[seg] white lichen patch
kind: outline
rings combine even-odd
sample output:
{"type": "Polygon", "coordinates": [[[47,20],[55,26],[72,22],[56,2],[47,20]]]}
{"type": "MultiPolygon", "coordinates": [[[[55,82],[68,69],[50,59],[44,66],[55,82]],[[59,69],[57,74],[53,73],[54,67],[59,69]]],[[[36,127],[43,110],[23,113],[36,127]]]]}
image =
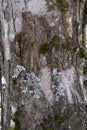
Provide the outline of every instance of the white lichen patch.
{"type": "Polygon", "coordinates": [[[59,83],[59,85],[57,86],[55,86],[56,92],[55,97],[56,97],[55,99],[58,103],[60,98],[61,97],[65,97],[66,96],[65,87],[63,83],[59,83]]]}
{"type": "Polygon", "coordinates": [[[28,3],[28,9],[32,14],[42,16],[46,14],[47,12],[47,8],[46,1],[44,0],[30,0],[28,3]]]}
{"type": "Polygon", "coordinates": [[[64,85],[61,81],[61,75],[60,77],[61,72],[56,68],[54,68],[52,72],[52,77],[54,84],[51,86],[53,91],[55,91],[55,101],[59,102],[61,97],[65,99],[66,95],[66,90],[64,85]]]}
{"type": "Polygon", "coordinates": [[[56,68],[53,69],[52,75],[53,81],[53,82],[56,84],[52,85],[52,90],[56,90],[55,93],[56,91],[55,96],[55,100],[58,102],[61,97],[64,97],[65,100],[67,97],[68,103],[72,104],[73,102],[74,104],[74,98],[75,98],[77,102],[77,99],[79,103],[81,100],[80,96],[77,90],[76,89],[75,87],[74,89],[75,80],[76,78],[75,69],[76,68],[72,67],[69,69],[64,70],[61,72],[56,68]]]}
{"type": "Polygon", "coordinates": [[[41,80],[39,76],[38,76],[33,72],[31,73],[26,73],[26,77],[22,77],[20,81],[20,88],[22,93],[26,94],[27,93],[34,96],[32,97],[36,99],[40,99],[40,98],[42,95],[41,86],[42,88],[41,81],[41,80]]]}
{"type": "Polygon", "coordinates": [[[14,72],[12,78],[17,78],[19,74],[23,71],[25,71],[25,70],[24,66],[19,65],[18,64],[14,70],[14,72]]]}

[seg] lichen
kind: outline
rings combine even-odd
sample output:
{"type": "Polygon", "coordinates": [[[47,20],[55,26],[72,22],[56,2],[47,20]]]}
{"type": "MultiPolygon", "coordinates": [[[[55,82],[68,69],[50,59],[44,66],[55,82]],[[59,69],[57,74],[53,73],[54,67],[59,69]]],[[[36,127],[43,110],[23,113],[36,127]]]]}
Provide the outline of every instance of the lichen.
{"type": "Polygon", "coordinates": [[[18,64],[14,70],[14,72],[12,76],[13,79],[17,78],[19,74],[23,71],[25,71],[25,70],[24,66],[19,65],[18,64]]]}
{"type": "Polygon", "coordinates": [[[41,87],[42,87],[41,83],[40,79],[41,80],[39,76],[38,76],[33,72],[31,73],[26,73],[26,77],[22,77],[20,80],[20,86],[21,92],[25,94],[28,93],[31,95],[33,94],[33,98],[38,99],[40,99],[42,95],[41,87]]]}
{"type": "Polygon", "coordinates": [[[83,37],[81,33],[79,37],[80,42],[82,42],[83,37]]]}

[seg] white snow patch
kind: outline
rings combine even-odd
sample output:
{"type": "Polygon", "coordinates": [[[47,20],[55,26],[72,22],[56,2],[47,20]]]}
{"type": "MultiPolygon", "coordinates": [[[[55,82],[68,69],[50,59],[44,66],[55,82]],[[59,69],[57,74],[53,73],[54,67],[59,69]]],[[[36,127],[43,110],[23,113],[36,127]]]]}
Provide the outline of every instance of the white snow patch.
{"type": "Polygon", "coordinates": [[[32,12],[32,14],[37,15],[43,16],[44,15],[47,13],[47,8],[46,1],[44,0],[30,0],[28,4],[28,10],[32,12]]]}
{"type": "Polygon", "coordinates": [[[13,42],[15,37],[15,33],[10,33],[9,36],[9,40],[13,42]]]}
{"type": "Polygon", "coordinates": [[[57,71],[57,68],[54,68],[53,71],[53,75],[56,75],[57,71]]]}
{"type": "Polygon", "coordinates": [[[22,90],[23,93],[27,93],[28,89],[29,88],[24,88],[26,89],[22,90]]]}
{"type": "Polygon", "coordinates": [[[12,119],[10,122],[10,126],[15,126],[15,123],[12,119]]]}
{"type": "Polygon", "coordinates": [[[17,110],[17,108],[16,107],[12,105],[11,110],[12,110],[12,114],[14,114],[17,110]]]}
{"type": "Polygon", "coordinates": [[[40,95],[34,95],[35,100],[36,99],[40,99],[40,95]]]}
{"type": "Polygon", "coordinates": [[[7,84],[6,80],[4,76],[2,76],[1,80],[2,86],[6,86],[7,84]]]}
{"type": "Polygon", "coordinates": [[[2,126],[0,126],[0,130],[2,129],[2,126]]]}

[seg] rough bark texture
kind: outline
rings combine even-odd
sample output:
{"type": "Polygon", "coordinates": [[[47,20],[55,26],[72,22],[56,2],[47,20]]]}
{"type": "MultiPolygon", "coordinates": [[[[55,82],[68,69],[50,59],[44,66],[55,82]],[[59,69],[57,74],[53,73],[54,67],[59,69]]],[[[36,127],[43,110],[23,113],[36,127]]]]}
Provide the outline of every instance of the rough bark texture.
{"type": "Polygon", "coordinates": [[[87,2],[84,0],[1,0],[0,3],[0,53],[1,79],[1,86],[0,90],[1,100],[1,105],[0,111],[1,117],[0,121],[2,130],[87,130],[87,2]]]}

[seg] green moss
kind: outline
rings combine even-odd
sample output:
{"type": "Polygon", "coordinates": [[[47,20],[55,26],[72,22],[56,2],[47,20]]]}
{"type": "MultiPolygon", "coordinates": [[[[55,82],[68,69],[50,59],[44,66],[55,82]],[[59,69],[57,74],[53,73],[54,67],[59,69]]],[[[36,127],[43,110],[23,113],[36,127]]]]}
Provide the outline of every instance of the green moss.
{"type": "Polygon", "coordinates": [[[43,130],[45,130],[46,129],[44,123],[41,123],[40,125],[43,130]]]}
{"type": "Polygon", "coordinates": [[[56,58],[54,58],[51,63],[52,63],[52,66],[56,68],[56,67],[60,66],[58,64],[58,59],[56,58]]]}
{"type": "Polygon", "coordinates": [[[83,74],[86,75],[87,75],[87,65],[86,63],[83,67],[83,74]]]}
{"type": "Polygon", "coordinates": [[[51,116],[48,116],[48,123],[52,123],[53,119],[51,116]]]}
{"type": "Polygon", "coordinates": [[[74,0],[72,1],[76,3],[78,1],[79,0],[74,0]]]}
{"type": "Polygon", "coordinates": [[[26,32],[24,30],[21,34],[23,44],[24,43],[26,42],[28,37],[26,32]]]}
{"type": "Polygon", "coordinates": [[[16,79],[12,78],[12,84],[15,85],[16,85],[17,82],[16,79]]]}
{"type": "Polygon", "coordinates": [[[14,43],[15,42],[21,43],[21,33],[17,34],[16,35],[14,39],[14,43]]]}
{"type": "Polygon", "coordinates": [[[72,50],[73,46],[71,45],[72,41],[72,38],[69,37],[67,40],[67,43],[61,44],[60,42],[60,38],[58,36],[54,36],[52,40],[51,39],[51,44],[54,48],[55,46],[55,50],[56,48],[57,50],[61,48],[68,50],[72,50]]]}
{"type": "Polygon", "coordinates": [[[87,80],[84,80],[84,86],[87,86],[87,80]]]}
{"type": "Polygon", "coordinates": [[[19,107],[12,117],[13,121],[15,122],[15,126],[13,130],[20,130],[20,123],[18,119],[19,115],[19,107]]]}
{"type": "Polygon", "coordinates": [[[41,54],[46,54],[50,49],[50,45],[47,43],[45,43],[41,45],[39,51],[41,54]]]}
{"type": "Polygon", "coordinates": [[[56,2],[59,6],[60,10],[64,12],[65,11],[69,8],[69,5],[67,1],[61,0],[56,0],[56,2]]]}
{"type": "Polygon", "coordinates": [[[54,46],[56,50],[59,50],[61,47],[61,45],[56,43],[55,42],[54,46]]]}
{"type": "Polygon", "coordinates": [[[51,43],[54,44],[55,44],[56,41],[57,43],[60,42],[60,37],[55,35],[52,40],[51,43]]]}
{"type": "Polygon", "coordinates": [[[51,127],[49,128],[46,129],[48,130],[53,130],[53,128],[51,127]]]}
{"type": "Polygon", "coordinates": [[[63,117],[58,117],[57,120],[59,124],[64,123],[65,122],[65,118],[63,117]]]}
{"type": "Polygon", "coordinates": [[[11,130],[15,130],[15,126],[11,126],[10,129],[11,130]]]}
{"type": "Polygon", "coordinates": [[[74,54],[77,50],[77,47],[73,47],[73,52],[74,54]]]}
{"type": "Polygon", "coordinates": [[[83,26],[84,29],[85,25],[87,25],[87,6],[86,1],[84,5],[83,16],[83,24],[84,28],[83,26]]]}
{"type": "Polygon", "coordinates": [[[73,0],[74,3],[79,2],[77,1],[82,2],[84,1],[82,0],[73,0]]]}
{"type": "Polygon", "coordinates": [[[17,33],[14,39],[14,43],[15,42],[21,43],[21,42],[25,43],[27,40],[27,36],[26,32],[22,32],[18,34],[17,33]]]}
{"type": "Polygon", "coordinates": [[[86,50],[82,47],[78,48],[80,49],[80,58],[84,58],[87,59],[87,54],[86,50]]]}
{"type": "Polygon", "coordinates": [[[60,47],[60,40],[59,36],[54,36],[50,43],[51,43],[52,46],[56,48],[54,49],[59,49],[60,47]]]}
{"type": "Polygon", "coordinates": [[[69,43],[59,44],[61,43],[57,44],[59,43],[55,43],[54,45],[53,43],[53,48],[54,46],[56,50],[58,50],[63,49],[72,51],[73,50],[73,46],[69,43]]]}
{"type": "Polygon", "coordinates": [[[29,12],[25,11],[27,12],[22,12],[22,17],[25,22],[27,19],[31,19],[32,15],[31,17],[31,12],[29,12]]]}
{"type": "Polygon", "coordinates": [[[62,48],[68,50],[72,50],[73,48],[71,44],[67,43],[68,44],[64,43],[66,44],[62,44],[62,48]]]}

